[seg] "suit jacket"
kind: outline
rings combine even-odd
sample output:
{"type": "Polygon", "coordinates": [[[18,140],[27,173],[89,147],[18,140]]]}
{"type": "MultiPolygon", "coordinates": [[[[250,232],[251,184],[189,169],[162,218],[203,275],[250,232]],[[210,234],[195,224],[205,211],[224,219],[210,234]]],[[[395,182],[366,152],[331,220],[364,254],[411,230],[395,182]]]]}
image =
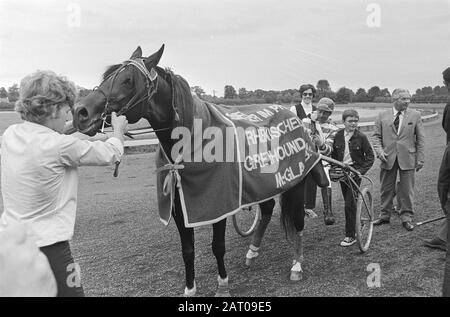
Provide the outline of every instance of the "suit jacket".
{"type": "Polygon", "coordinates": [[[410,170],[415,168],[418,161],[424,162],[425,138],[423,123],[422,122],[420,112],[408,108],[405,110],[404,117],[400,129],[400,133],[398,136],[393,121],[393,110],[391,109],[381,112],[378,116],[375,122],[375,130],[373,136],[373,142],[374,149],[378,157],[382,149],[387,155],[387,162],[381,162],[381,168],[391,170],[397,158],[400,169],[405,170],[410,170]]]}
{"type": "Polygon", "coordinates": [[[447,140],[447,145],[450,141],[450,109],[450,103],[447,103],[443,113],[442,124],[442,126],[445,132],[446,132],[447,140]]]}

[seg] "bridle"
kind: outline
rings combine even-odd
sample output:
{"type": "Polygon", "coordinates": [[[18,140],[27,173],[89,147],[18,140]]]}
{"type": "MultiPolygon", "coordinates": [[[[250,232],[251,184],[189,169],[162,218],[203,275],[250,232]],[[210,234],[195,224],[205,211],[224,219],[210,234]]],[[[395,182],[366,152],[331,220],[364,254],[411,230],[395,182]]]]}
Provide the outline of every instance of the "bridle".
{"type": "MultiPolygon", "coordinates": [[[[103,80],[101,84],[93,89],[93,91],[97,91],[104,96],[106,100],[104,109],[100,117],[93,122],[89,127],[79,132],[83,133],[89,131],[90,128],[99,121],[103,121],[101,131],[102,133],[106,124],[107,126],[107,119],[113,111],[110,106],[110,97],[115,79],[120,72],[124,70],[127,66],[131,65],[137,68],[141,74],[145,77],[146,83],[146,87],[143,89],[147,92],[142,95],[142,91],[136,94],[128,101],[126,105],[117,112],[117,116],[123,115],[146,100],[150,102],[154,95],[158,89],[158,74],[153,67],[149,72],[146,67],[143,59],[131,59],[122,63],[120,67],[103,80]],[[112,77],[112,81],[108,95],[101,89],[102,84],[112,77]]],[[[155,131],[172,129],[169,126],[168,128],[154,129],[155,131]]]]}
{"type": "Polygon", "coordinates": [[[104,109],[98,120],[102,120],[103,122],[101,131],[103,132],[104,128],[107,123],[107,117],[111,115],[113,109],[110,109],[110,98],[112,91],[114,82],[118,74],[125,69],[128,65],[132,65],[136,67],[144,76],[146,81],[146,92],[142,95],[141,92],[137,93],[128,101],[126,105],[117,112],[117,116],[123,115],[138,105],[145,100],[150,101],[153,96],[156,92],[158,87],[158,78],[157,73],[152,67],[151,74],[147,69],[144,64],[143,59],[131,59],[122,63],[122,65],[116,70],[106,78],[103,81],[99,86],[92,90],[97,91],[103,95],[106,100],[104,109]],[[112,77],[110,88],[108,95],[100,88],[102,84],[111,78],[112,77]],[[139,96],[141,95],[143,96],[140,99],[139,96]]]}

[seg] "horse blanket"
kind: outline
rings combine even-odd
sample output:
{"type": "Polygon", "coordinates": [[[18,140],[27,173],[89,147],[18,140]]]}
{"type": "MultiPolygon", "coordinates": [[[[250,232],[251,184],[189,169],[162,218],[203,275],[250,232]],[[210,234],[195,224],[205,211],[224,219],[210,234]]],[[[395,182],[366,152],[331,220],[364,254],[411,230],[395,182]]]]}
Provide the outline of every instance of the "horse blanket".
{"type": "Polygon", "coordinates": [[[237,212],[243,207],[268,200],[298,184],[320,159],[302,121],[284,106],[275,104],[267,105],[229,106],[211,104],[196,98],[192,126],[175,128],[172,132],[173,147],[171,153],[166,153],[159,147],[156,163],[158,168],[157,183],[158,206],[161,221],[167,225],[170,221],[175,195],[179,195],[186,228],[215,223],[237,212]]]}

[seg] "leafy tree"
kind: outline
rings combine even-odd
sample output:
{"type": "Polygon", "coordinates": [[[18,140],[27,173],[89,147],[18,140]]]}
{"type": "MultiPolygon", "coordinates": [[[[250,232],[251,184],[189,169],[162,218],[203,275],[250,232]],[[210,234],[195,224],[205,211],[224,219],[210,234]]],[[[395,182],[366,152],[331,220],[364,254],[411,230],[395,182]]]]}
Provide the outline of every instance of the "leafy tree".
{"type": "Polygon", "coordinates": [[[7,90],[3,87],[1,87],[0,90],[0,98],[7,98],[8,96],[7,90]]]}
{"type": "Polygon", "coordinates": [[[359,88],[356,93],[355,96],[354,101],[360,102],[364,102],[368,101],[368,98],[366,90],[363,88],[359,88]]]}
{"type": "Polygon", "coordinates": [[[336,102],[339,103],[349,103],[351,102],[354,95],[353,91],[350,89],[345,87],[341,87],[336,93],[336,102]]]}
{"type": "Polygon", "coordinates": [[[374,86],[370,88],[367,93],[368,97],[368,101],[372,101],[377,97],[381,96],[381,91],[379,87],[378,86],[374,86]]]}
{"type": "Polygon", "coordinates": [[[422,95],[429,95],[433,94],[433,88],[430,86],[425,86],[427,87],[423,87],[422,90],[422,95]]]}
{"type": "Polygon", "coordinates": [[[322,79],[318,81],[316,87],[317,87],[317,91],[331,91],[330,85],[327,79],[322,79]]]}
{"type": "Polygon", "coordinates": [[[195,86],[191,88],[194,93],[199,97],[201,98],[205,93],[205,91],[199,86],[195,86]]]}
{"type": "Polygon", "coordinates": [[[245,89],[247,88],[241,87],[243,88],[239,88],[238,91],[238,95],[240,99],[243,99],[247,98],[248,94],[247,90],[245,89]]]}
{"type": "Polygon", "coordinates": [[[389,92],[388,88],[385,88],[381,90],[381,96],[384,97],[391,97],[391,93],[389,92]]]}
{"type": "Polygon", "coordinates": [[[18,100],[19,98],[19,89],[17,84],[13,84],[12,86],[8,88],[8,97],[10,102],[14,102],[18,100]]]}
{"type": "Polygon", "coordinates": [[[231,85],[226,85],[224,89],[224,98],[227,99],[233,99],[237,97],[237,94],[235,88],[231,85]]]}
{"type": "Polygon", "coordinates": [[[265,93],[266,92],[260,89],[258,89],[254,91],[254,93],[255,97],[259,98],[263,98],[265,93]]]}

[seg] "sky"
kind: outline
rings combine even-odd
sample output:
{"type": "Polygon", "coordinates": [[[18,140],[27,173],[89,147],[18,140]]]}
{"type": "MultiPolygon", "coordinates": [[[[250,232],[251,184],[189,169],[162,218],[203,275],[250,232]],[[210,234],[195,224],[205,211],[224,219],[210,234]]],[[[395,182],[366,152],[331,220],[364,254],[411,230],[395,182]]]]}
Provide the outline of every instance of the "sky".
{"type": "Polygon", "coordinates": [[[9,87],[37,69],[49,69],[66,76],[80,86],[90,88],[98,85],[102,74],[108,65],[119,63],[129,58],[137,46],[141,46],[144,56],[149,56],[165,44],[165,50],[159,65],[170,68],[189,82],[190,86],[200,86],[210,95],[223,96],[224,85],[232,85],[236,88],[274,90],[297,89],[303,83],[316,84],[319,79],[327,79],[334,91],[344,86],[355,90],[360,87],[367,89],[375,85],[392,90],[401,87],[414,91],[424,86],[442,85],[442,71],[450,65],[450,0],[374,0],[370,1],[356,0],[149,0],[106,1],[87,0],[0,0],[0,86],[9,87]]]}

